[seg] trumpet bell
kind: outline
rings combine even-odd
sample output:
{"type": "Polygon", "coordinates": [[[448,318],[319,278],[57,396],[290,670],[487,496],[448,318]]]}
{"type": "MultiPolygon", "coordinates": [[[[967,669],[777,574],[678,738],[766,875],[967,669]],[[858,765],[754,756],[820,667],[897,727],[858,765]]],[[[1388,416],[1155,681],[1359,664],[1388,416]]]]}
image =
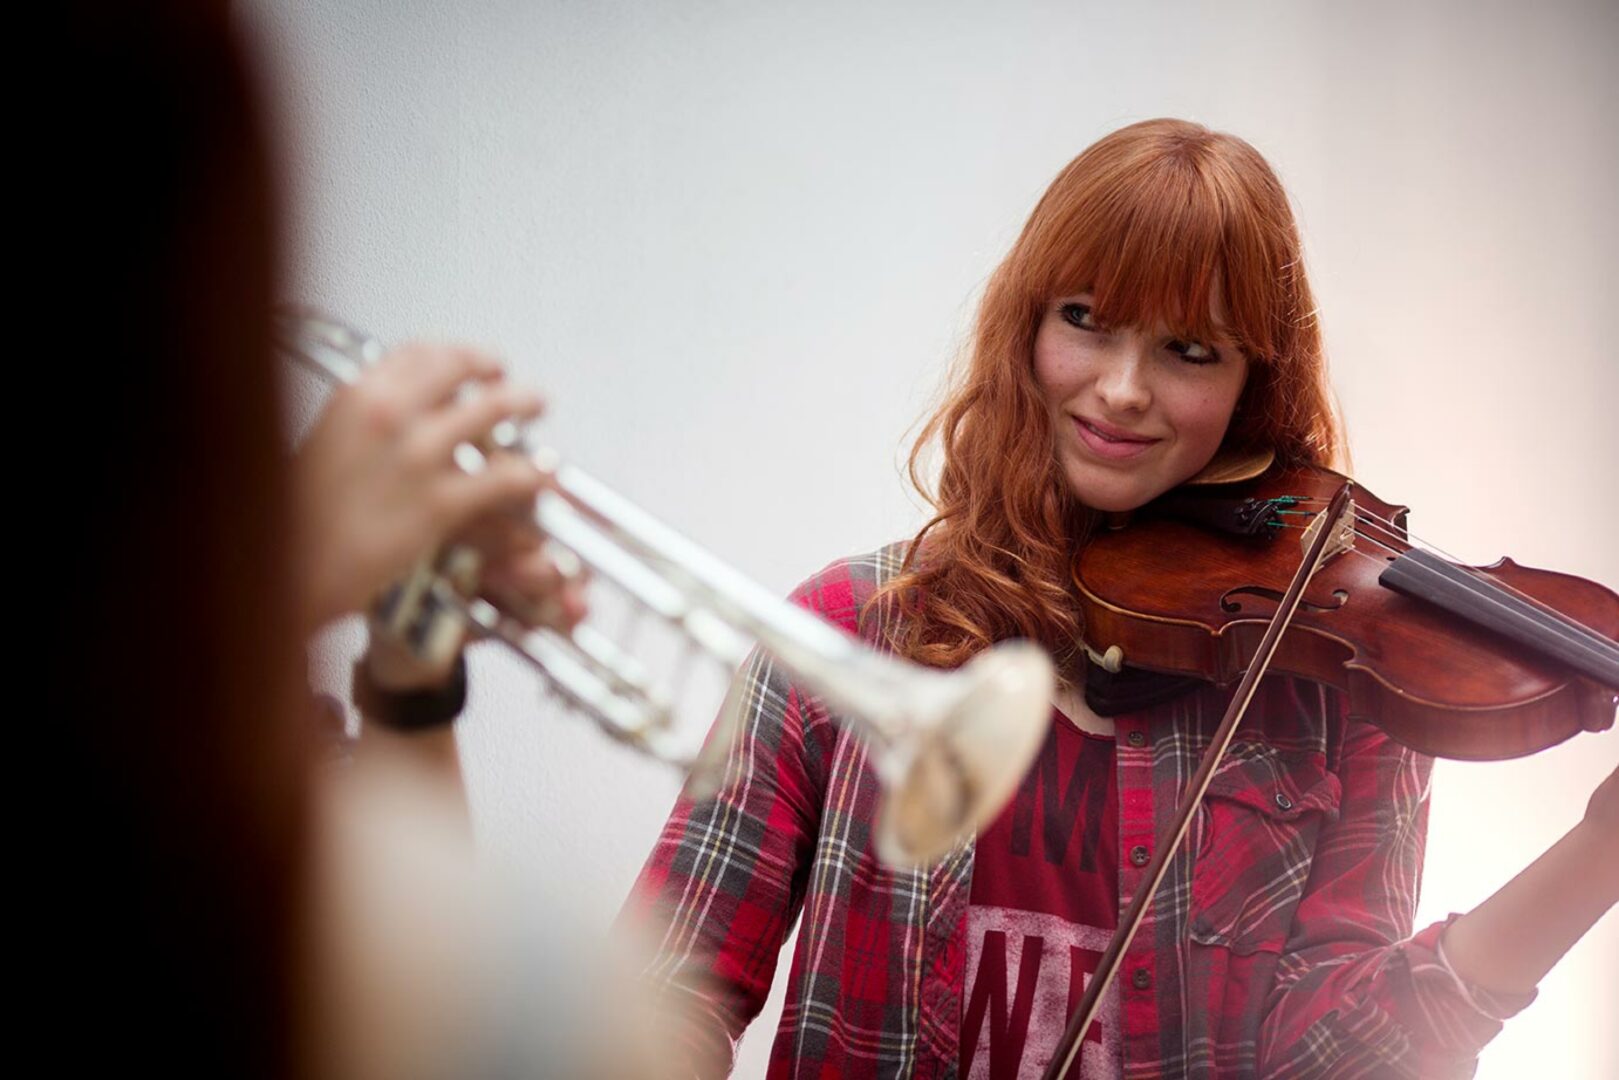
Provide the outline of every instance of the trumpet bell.
{"type": "Polygon", "coordinates": [[[1043,650],[1027,641],[1009,641],[984,652],[947,678],[958,700],[918,726],[913,737],[896,744],[876,762],[887,790],[877,815],[874,847],[881,861],[900,868],[929,865],[993,821],[1024,776],[1043,741],[1050,722],[1054,682],[1053,665],[1043,650]]]}

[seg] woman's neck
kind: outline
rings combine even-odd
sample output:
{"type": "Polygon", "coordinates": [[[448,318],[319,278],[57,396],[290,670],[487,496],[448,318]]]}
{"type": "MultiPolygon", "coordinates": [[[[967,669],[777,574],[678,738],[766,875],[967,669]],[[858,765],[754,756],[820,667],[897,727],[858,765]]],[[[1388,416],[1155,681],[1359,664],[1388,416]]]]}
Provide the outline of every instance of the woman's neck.
{"type": "Polygon", "coordinates": [[[1115,736],[1115,724],[1113,719],[1099,716],[1085,703],[1082,685],[1076,686],[1062,685],[1055,691],[1053,700],[1055,707],[1084,732],[1110,738],[1115,736]]]}

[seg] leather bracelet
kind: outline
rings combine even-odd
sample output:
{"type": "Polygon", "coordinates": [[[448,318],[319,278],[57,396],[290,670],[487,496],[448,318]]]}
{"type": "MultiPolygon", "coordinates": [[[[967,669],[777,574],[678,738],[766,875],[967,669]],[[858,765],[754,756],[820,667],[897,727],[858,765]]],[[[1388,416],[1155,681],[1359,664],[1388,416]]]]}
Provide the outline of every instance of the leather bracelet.
{"type": "Polygon", "coordinates": [[[438,687],[399,691],[378,687],[371,676],[366,659],[363,655],[352,668],[351,697],[363,719],[394,731],[413,732],[449,726],[464,709],[467,695],[467,674],[464,656],[458,656],[448,680],[438,687]]]}

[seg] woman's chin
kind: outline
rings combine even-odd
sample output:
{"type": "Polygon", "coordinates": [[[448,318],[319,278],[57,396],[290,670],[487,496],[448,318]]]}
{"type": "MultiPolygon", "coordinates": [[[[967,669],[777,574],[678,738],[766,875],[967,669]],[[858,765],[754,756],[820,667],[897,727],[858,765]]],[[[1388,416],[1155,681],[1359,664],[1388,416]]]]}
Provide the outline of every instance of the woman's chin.
{"type": "Polygon", "coordinates": [[[1161,494],[1166,488],[1144,482],[1142,478],[1110,476],[1077,475],[1071,470],[1068,475],[1071,489],[1083,505],[1093,510],[1106,513],[1120,513],[1136,510],[1161,494]]]}
{"type": "Polygon", "coordinates": [[[1081,503],[1093,510],[1105,513],[1127,513],[1135,510],[1146,504],[1151,499],[1120,498],[1116,499],[1102,498],[1082,498],[1081,503]]]}

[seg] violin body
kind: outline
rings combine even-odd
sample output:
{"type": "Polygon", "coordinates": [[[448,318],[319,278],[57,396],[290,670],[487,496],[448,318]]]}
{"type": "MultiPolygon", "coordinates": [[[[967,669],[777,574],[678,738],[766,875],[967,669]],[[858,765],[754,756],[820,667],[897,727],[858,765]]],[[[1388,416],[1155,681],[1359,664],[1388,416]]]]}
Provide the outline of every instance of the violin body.
{"type": "MultiPolygon", "coordinates": [[[[1346,694],[1351,717],[1376,724],[1402,743],[1428,755],[1479,760],[1522,757],[1580,733],[1611,728],[1619,695],[1619,596],[1599,583],[1502,560],[1488,567],[1459,568],[1411,547],[1406,528],[1407,511],[1355,486],[1356,527],[1347,547],[1322,564],[1309,585],[1270,668],[1338,688],[1346,694]]],[[[1131,666],[1229,684],[1241,676],[1299,564],[1310,509],[1324,506],[1346,478],[1323,468],[1273,468],[1251,481],[1179,489],[1170,512],[1151,505],[1093,537],[1077,557],[1073,572],[1089,649],[1131,666]],[[1202,519],[1250,515],[1257,507],[1270,521],[1253,535],[1208,527],[1202,519]]]]}

